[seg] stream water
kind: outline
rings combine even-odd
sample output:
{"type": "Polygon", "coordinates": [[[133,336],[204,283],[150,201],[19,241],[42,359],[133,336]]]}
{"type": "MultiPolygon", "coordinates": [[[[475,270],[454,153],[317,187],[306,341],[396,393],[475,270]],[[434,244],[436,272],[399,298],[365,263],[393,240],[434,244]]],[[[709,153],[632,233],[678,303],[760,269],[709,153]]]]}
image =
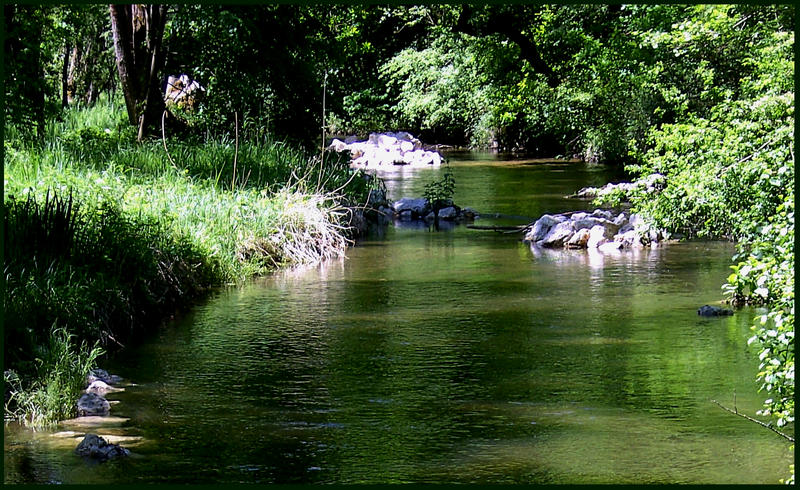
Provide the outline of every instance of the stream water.
{"type": "MultiPolygon", "coordinates": [[[[412,225],[393,227],[349,250],[347,259],[305,269],[280,272],[237,289],[221,291],[160,332],[115,356],[104,367],[134,383],[113,395],[112,417],[103,420],[69,421],[52,430],[35,432],[7,423],[4,434],[5,483],[217,483],[224,482],[311,483],[473,482],[486,483],[775,483],[786,475],[792,456],[784,442],[771,432],[721,410],[711,399],[753,415],[763,399],[754,380],[758,362],[756,349],[746,345],[754,310],[739,310],[733,317],[701,318],[695,312],[702,304],[719,302],[734,246],[723,242],[690,242],[607,256],[583,251],[532,251],[518,236],[456,227],[439,231],[412,225]],[[132,450],[131,458],[92,466],[72,452],[86,431],[110,437],[132,450]]],[[[590,203],[563,198],[585,185],[600,185],[620,177],[605,167],[573,162],[504,161],[490,155],[454,154],[451,158],[457,188],[454,201],[482,213],[478,224],[519,224],[544,214],[586,208],[590,203]]],[[[416,196],[439,171],[425,169],[385,174],[390,198],[416,196]]]]}

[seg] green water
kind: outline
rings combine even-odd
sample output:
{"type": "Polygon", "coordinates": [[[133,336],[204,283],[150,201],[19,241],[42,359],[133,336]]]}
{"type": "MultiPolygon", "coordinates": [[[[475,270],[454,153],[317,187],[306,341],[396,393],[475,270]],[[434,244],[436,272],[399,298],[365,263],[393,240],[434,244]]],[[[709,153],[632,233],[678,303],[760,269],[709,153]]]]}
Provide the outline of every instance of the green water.
{"type": "MultiPolygon", "coordinates": [[[[209,483],[231,482],[300,483],[478,482],[483,483],[773,483],[785,476],[792,457],[785,442],[767,430],[718,409],[712,398],[752,415],[765,397],[755,391],[756,351],[746,343],[754,310],[739,311],[732,317],[706,319],[696,316],[697,306],[719,301],[734,247],[726,242],[687,243],[610,256],[582,251],[532,251],[519,237],[458,227],[437,232],[412,226],[392,228],[350,250],[347,259],[308,269],[281,272],[241,288],[218,293],[179,321],[110,360],[105,367],[136,384],[110,396],[114,418],[90,429],[70,422],[51,431],[33,432],[10,425],[5,430],[5,482],[126,483],[144,482],[209,483]],[[71,452],[86,430],[121,437],[134,454],[126,460],[91,466],[71,452]]],[[[488,215],[478,223],[524,222],[523,217],[586,207],[587,203],[562,198],[585,185],[600,185],[616,177],[604,168],[575,163],[499,162],[465,157],[453,163],[457,186],[456,201],[488,215]]],[[[391,197],[418,195],[436,171],[423,170],[385,176],[391,197]]]]}

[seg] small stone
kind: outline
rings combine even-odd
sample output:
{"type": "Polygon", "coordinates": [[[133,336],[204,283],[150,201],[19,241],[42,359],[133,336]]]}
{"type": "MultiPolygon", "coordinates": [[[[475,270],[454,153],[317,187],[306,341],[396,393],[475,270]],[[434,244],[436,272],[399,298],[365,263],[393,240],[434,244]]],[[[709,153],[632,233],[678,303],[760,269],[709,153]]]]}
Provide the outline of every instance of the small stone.
{"type": "Polygon", "coordinates": [[[597,218],[602,218],[608,220],[612,220],[613,216],[611,212],[606,210],[604,210],[597,208],[599,209],[595,209],[591,216],[597,218]]]}

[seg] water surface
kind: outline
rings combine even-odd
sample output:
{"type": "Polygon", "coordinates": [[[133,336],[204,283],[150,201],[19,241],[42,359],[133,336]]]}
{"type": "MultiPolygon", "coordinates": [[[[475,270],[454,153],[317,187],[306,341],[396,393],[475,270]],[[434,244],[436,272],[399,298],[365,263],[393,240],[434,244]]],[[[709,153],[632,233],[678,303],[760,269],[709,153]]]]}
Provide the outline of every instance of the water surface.
{"type": "MultiPolygon", "coordinates": [[[[457,227],[437,232],[410,226],[392,228],[350,250],[346,260],[275,274],[238,289],[219,292],[179,321],[112,359],[107,367],[135,384],[112,396],[114,420],[91,430],[120,437],[135,454],[130,459],[92,466],[71,453],[86,428],[66,423],[54,431],[34,432],[5,427],[5,482],[119,483],[142,482],[207,483],[229,482],[302,483],[476,482],[481,483],[773,483],[785,476],[792,456],[785,443],[769,431],[718,409],[712,398],[753,415],[764,397],[755,391],[756,353],[746,342],[754,310],[742,310],[732,317],[698,318],[697,306],[719,301],[734,247],[724,242],[696,242],[606,256],[595,252],[530,250],[517,236],[457,227]]],[[[588,203],[562,198],[586,185],[600,185],[619,176],[602,167],[565,162],[468,160],[463,155],[454,164],[457,203],[477,209],[484,217],[479,223],[524,222],[543,213],[583,209],[588,203]]],[[[424,170],[385,175],[390,197],[417,196],[438,171],[424,170]]]]}

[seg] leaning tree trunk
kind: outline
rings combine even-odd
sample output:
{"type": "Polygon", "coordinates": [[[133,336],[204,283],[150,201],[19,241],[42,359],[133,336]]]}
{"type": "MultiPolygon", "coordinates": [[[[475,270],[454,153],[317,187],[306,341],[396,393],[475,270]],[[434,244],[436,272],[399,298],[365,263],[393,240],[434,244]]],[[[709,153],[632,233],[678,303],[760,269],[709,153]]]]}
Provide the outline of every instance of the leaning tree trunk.
{"type": "Polygon", "coordinates": [[[162,41],[166,21],[167,7],[163,5],[119,5],[113,4],[109,6],[117,67],[121,86],[125,99],[129,122],[139,128],[138,137],[140,142],[144,137],[148,129],[156,124],[164,103],[161,96],[158,73],[163,65],[162,41]]]}

